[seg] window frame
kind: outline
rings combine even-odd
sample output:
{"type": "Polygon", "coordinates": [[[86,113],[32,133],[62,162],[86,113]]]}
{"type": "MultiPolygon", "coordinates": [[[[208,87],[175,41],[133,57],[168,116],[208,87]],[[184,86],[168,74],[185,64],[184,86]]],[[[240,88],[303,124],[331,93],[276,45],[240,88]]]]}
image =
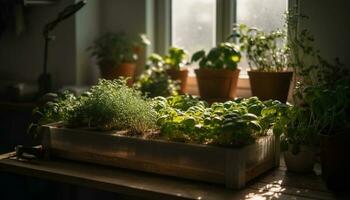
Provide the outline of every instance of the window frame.
{"type": "MultiPolygon", "coordinates": [[[[155,5],[154,19],[155,22],[154,27],[155,31],[154,32],[154,38],[158,38],[154,40],[154,48],[153,46],[155,52],[161,54],[165,54],[171,45],[171,9],[171,4],[172,0],[154,0],[155,5]]],[[[227,37],[232,31],[232,26],[236,21],[236,12],[234,12],[236,5],[236,0],[216,0],[216,43],[219,43],[225,41],[227,37]]]]}
{"type": "MultiPolygon", "coordinates": [[[[171,45],[171,6],[172,0],[147,0],[146,13],[152,13],[152,15],[149,15],[147,21],[149,22],[150,20],[155,23],[146,23],[151,25],[146,27],[147,33],[152,41],[152,45],[148,49],[146,57],[153,52],[163,55],[166,54],[171,45]]],[[[216,43],[218,43],[226,41],[227,36],[233,33],[232,26],[233,24],[237,23],[237,0],[216,0],[216,43]]],[[[240,74],[237,90],[237,95],[243,97],[247,97],[251,96],[249,78],[247,74],[240,74]]],[[[198,95],[198,89],[196,80],[196,76],[189,76],[188,81],[187,92],[191,94],[198,95]]],[[[289,8],[299,0],[288,0],[287,4],[289,8]]]]}

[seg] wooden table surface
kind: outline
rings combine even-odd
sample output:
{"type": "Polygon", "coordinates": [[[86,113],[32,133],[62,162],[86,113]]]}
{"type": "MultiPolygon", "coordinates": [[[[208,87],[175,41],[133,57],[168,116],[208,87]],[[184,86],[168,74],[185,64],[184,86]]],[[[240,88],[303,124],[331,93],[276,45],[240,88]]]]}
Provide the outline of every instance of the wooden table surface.
{"type": "Polygon", "coordinates": [[[339,199],[327,189],[320,176],[316,173],[304,175],[296,174],[287,172],[282,161],[280,168],[270,171],[248,184],[245,189],[239,191],[226,189],[220,185],[210,184],[182,179],[156,175],[152,174],[102,166],[65,160],[20,160],[16,158],[14,152],[6,154],[0,155],[0,170],[17,174],[83,186],[129,195],[138,196],[153,199],[211,199],[215,200],[236,199],[323,199],[339,199]]]}

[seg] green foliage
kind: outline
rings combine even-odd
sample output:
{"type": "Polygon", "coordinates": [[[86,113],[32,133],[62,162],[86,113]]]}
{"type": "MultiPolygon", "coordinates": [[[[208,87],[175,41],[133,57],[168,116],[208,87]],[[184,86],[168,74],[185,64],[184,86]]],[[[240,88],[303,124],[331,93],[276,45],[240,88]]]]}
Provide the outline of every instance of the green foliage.
{"type": "Polygon", "coordinates": [[[55,102],[49,102],[44,107],[42,118],[39,124],[44,124],[51,122],[63,121],[68,127],[83,127],[96,128],[102,130],[129,130],[141,133],[149,130],[155,128],[156,114],[149,101],[143,98],[140,92],[128,87],[125,80],[118,80],[111,81],[101,79],[97,85],[93,86],[89,91],[78,97],[74,97],[72,94],[65,94],[64,97],[55,102]]]}
{"type": "Polygon", "coordinates": [[[266,134],[268,129],[272,127],[276,119],[280,114],[280,110],[285,106],[277,101],[262,102],[255,97],[222,103],[213,103],[210,107],[204,102],[189,96],[174,96],[176,97],[162,98],[158,97],[154,99],[153,104],[158,113],[158,118],[157,123],[161,128],[161,137],[169,140],[176,141],[203,144],[210,144],[222,146],[239,147],[253,143],[257,136],[266,134]]]}
{"type": "Polygon", "coordinates": [[[197,52],[192,55],[192,56],[191,62],[195,62],[199,61],[199,64],[200,68],[217,69],[228,69],[233,70],[237,69],[237,64],[239,63],[241,56],[240,52],[238,47],[237,47],[232,43],[227,42],[225,43],[221,43],[216,47],[212,48],[208,53],[208,54],[203,50],[197,52]]]}
{"type": "Polygon", "coordinates": [[[283,150],[287,150],[289,145],[292,145],[294,155],[298,153],[300,149],[300,145],[316,146],[318,143],[318,134],[326,134],[330,135],[342,131],[349,121],[349,113],[350,81],[339,80],[331,87],[326,84],[321,84],[305,87],[302,93],[297,94],[299,95],[303,95],[302,99],[304,100],[304,106],[298,106],[290,107],[284,115],[276,123],[274,130],[275,131],[282,134],[282,140],[281,142],[283,150]]]}
{"type": "Polygon", "coordinates": [[[293,154],[298,154],[300,150],[300,145],[315,146],[318,144],[318,135],[321,131],[321,124],[315,119],[313,114],[309,108],[307,107],[290,106],[285,114],[276,123],[274,128],[274,132],[282,133],[281,136],[281,149],[285,151],[289,149],[287,148],[291,145],[293,154]]]}
{"type": "Polygon", "coordinates": [[[243,24],[238,24],[240,25],[235,25],[233,31],[235,32],[229,38],[238,39],[240,46],[241,50],[246,52],[250,69],[265,72],[278,72],[286,70],[289,64],[287,59],[288,55],[288,50],[284,43],[286,39],[286,35],[285,31],[278,29],[267,33],[257,28],[251,28],[243,24]]]}
{"type": "Polygon", "coordinates": [[[147,68],[140,76],[135,84],[135,87],[148,97],[165,96],[165,97],[176,94],[178,89],[178,83],[170,79],[163,66],[164,66],[164,61],[162,57],[157,54],[152,54],[149,58],[149,64],[145,67],[147,68]]]}
{"type": "Polygon", "coordinates": [[[68,92],[64,92],[64,93],[56,95],[55,94],[56,98],[52,101],[47,102],[47,103],[40,107],[35,108],[33,111],[33,116],[35,123],[36,124],[41,125],[62,121],[67,121],[70,117],[70,113],[76,108],[78,101],[76,97],[72,94],[68,92]]]}
{"type": "Polygon", "coordinates": [[[294,9],[290,9],[286,16],[286,24],[289,28],[289,36],[288,45],[291,50],[289,59],[296,72],[300,79],[295,88],[293,97],[295,102],[307,110],[307,112],[310,117],[310,122],[317,128],[318,133],[327,134],[332,134],[346,127],[350,120],[349,111],[350,105],[349,101],[350,93],[349,87],[350,83],[350,74],[348,69],[336,58],[334,63],[329,62],[320,56],[319,50],[314,50],[314,37],[306,29],[300,30],[297,29],[298,20],[306,19],[307,17],[297,12],[295,8],[294,9]]]}
{"type": "Polygon", "coordinates": [[[181,70],[179,69],[187,64],[187,56],[188,58],[187,52],[183,49],[175,47],[171,47],[169,50],[168,54],[164,56],[164,63],[167,68],[177,70],[181,70]]]}
{"type": "Polygon", "coordinates": [[[153,130],[160,129],[159,134],[154,134],[153,137],[172,141],[214,145],[230,147],[241,147],[253,143],[257,137],[267,134],[268,130],[275,126],[275,121],[279,120],[286,110],[287,106],[277,101],[267,101],[263,102],[255,97],[247,99],[239,99],[222,103],[215,103],[210,106],[207,103],[189,95],[173,96],[166,98],[162,97],[158,97],[151,99],[145,99],[141,96],[140,92],[126,86],[124,80],[116,80],[112,81],[100,80],[99,84],[92,87],[89,91],[78,97],[68,93],[61,95],[56,101],[48,103],[39,109],[41,114],[37,124],[41,125],[52,122],[63,121],[65,126],[75,128],[91,128],[101,130],[127,130],[146,135],[146,133],[153,130]]]}
{"type": "Polygon", "coordinates": [[[332,83],[333,84],[323,83],[306,86],[299,86],[298,94],[310,110],[312,116],[319,125],[318,130],[323,134],[334,134],[334,131],[338,131],[346,127],[350,120],[350,100],[349,102],[350,94],[350,77],[347,79],[340,79],[332,83]]]}
{"type": "Polygon", "coordinates": [[[332,84],[334,82],[345,77],[349,76],[349,70],[336,58],[333,63],[329,62],[320,55],[320,51],[314,48],[314,44],[315,40],[313,35],[306,29],[298,30],[298,21],[308,19],[308,17],[299,13],[296,8],[292,8],[287,12],[285,19],[285,25],[288,26],[288,39],[287,45],[290,50],[288,55],[289,65],[294,68],[295,72],[298,76],[302,77],[302,83],[305,85],[314,85],[328,83],[332,84]]]}
{"type": "MultiPolygon", "coordinates": [[[[96,56],[98,63],[105,62],[113,63],[116,66],[124,62],[133,62],[138,59],[136,49],[140,45],[132,41],[126,34],[122,33],[106,33],[99,38],[94,41],[93,45],[87,49],[91,52],[91,56],[96,56]]],[[[145,36],[140,36],[143,38],[145,36]]]]}

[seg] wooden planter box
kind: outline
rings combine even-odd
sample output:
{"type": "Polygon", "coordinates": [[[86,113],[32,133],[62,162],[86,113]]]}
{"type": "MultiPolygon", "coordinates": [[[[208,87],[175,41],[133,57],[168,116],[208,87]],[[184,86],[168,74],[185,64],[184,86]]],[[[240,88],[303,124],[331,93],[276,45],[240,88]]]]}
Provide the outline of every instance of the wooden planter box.
{"type": "Polygon", "coordinates": [[[213,146],[181,143],[157,140],[147,140],[138,138],[122,136],[107,132],[95,132],[75,129],[59,128],[52,126],[43,126],[43,148],[51,156],[112,166],[136,170],[203,181],[224,184],[229,188],[239,189],[245,186],[246,182],[254,178],[268,170],[279,165],[279,140],[272,135],[259,138],[256,143],[239,149],[217,147],[213,146]]]}

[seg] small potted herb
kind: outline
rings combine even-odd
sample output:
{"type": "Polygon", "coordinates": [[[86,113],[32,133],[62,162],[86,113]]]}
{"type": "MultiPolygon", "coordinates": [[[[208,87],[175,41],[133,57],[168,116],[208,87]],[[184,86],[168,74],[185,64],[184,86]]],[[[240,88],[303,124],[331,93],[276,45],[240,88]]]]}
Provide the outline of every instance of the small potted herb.
{"type": "Polygon", "coordinates": [[[171,78],[171,79],[175,81],[179,81],[180,85],[180,89],[179,93],[184,94],[186,90],[187,79],[188,75],[188,70],[184,68],[183,67],[188,63],[187,60],[188,56],[185,50],[180,48],[172,47],[169,50],[168,54],[163,57],[164,61],[164,64],[167,70],[166,71],[171,78]]]}
{"type": "Polygon", "coordinates": [[[320,124],[316,121],[314,115],[309,108],[305,108],[294,106],[290,106],[287,110],[285,114],[277,121],[274,127],[274,133],[280,135],[281,135],[281,148],[284,153],[284,160],[289,171],[297,172],[302,173],[307,173],[312,171],[314,167],[316,160],[316,151],[318,144],[318,136],[320,124]]]}
{"type": "Polygon", "coordinates": [[[164,60],[160,55],[156,54],[152,54],[148,59],[148,64],[146,65],[146,69],[140,76],[137,80],[135,84],[135,88],[139,90],[145,95],[149,97],[163,96],[166,97],[172,95],[177,94],[178,87],[178,83],[172,80],[165,70],[164,65],[164,60]]]}
{"type": "Polygon", "coordinates": [[[221,43],[215,47],[210,50],[207,54],[204,50],[199,51],[193,54],[192,58],[192,62],[196,62],[199,61],[199,69],[195,69],[199,90],[200,95],[203,99],[211,101],[219,100],[219,101],[231,99],[236,96],[237,84],[240,70],[238,69],[237,64],[239,63],[241,56],[239,49],[232,43],[227,42],[225,43],[221,43]]]}
{"type": "Polygon", "coordinates": [[[347,146],[350,141],[350,137],[348,133],[350,128],[350,100],[350,78],[344,78],[342,79],[336,80],[332,83],[322,83],[310,86],[305,86],[303,89],[303,101],[315,114],[315,119],[321,126],[318,127],[319,132],[321,156],[322,176],[327,181],[329,188],[336,189],[345,188],[345,185],[339,184],[339,182],[343,182],[344,177],[349,177],[349,171],[348,173],[349,166],[347,158],[347,146]]]}
{"type": "Polygon", "coordinates": [[[239,43],[242,50],[245,51],[250,69],[248,72],[251,87],[252,95],[258,97],[263,100],[274,99],[278,100],[282,102],[286,102],[288,96],[290,84],[293,75],[293,71],[288,71],[288,50],[283,43],[285,42],[285,32],[281,30],[277,30],[267,33],[256,28],[250,28],[243,24],[235,26],[234,33],[231,37],[238,38],[239,43]]]}
{"type": "Polygon", "coordinates": [[[94,56],[97,58],[97,62],[99,66],[102,78],[106,79],[111,80],[115,79],[119,77],[129,77],[128,84],[130,86],[132,85],[136,66],[135,62],[136,62],[138,58],[138,54],[139,46],[129,38],[126,34],[122,33],[106,33],[94,41],[93,45],[88,48],[88,51],[90,51],[92,56],[94,56]]]}

